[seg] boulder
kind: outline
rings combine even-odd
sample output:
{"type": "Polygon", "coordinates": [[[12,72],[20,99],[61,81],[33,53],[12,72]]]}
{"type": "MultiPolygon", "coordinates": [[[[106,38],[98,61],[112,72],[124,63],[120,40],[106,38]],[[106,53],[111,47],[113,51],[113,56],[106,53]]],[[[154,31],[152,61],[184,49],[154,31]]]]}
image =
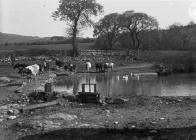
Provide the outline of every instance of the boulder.
{"type": "Polygon", "coordinates": [[[49,115],[49,118],[54,119],[62,119],[66,121],[71,121],[77,118],[77,116],[75,115],[66,114],[62,113],[59,113],[55,114],[49,115]]]}
{"type": "Polygon", "coordinates": [[[0,77],[0,82],[11,82],[11,79],[7,77],[0,77]]]}
{"type": "Polygon", "coordinates": [[[9,116],[8,118],[9,120],[13,120],[16,119],[16,116],[9,116]]]}
{"type": "Polygon", "coordinates": [[[117,98],[115,100],[114,98],[113,104],[123,104],[129,101],[129,99],[117,98]]]}
{"type": "Polygon", "coordinates": [[[125,103],[129,101],[129,99],[119,98],[105,98],[105,102],[109,104],[121,104],[125,103]]]}

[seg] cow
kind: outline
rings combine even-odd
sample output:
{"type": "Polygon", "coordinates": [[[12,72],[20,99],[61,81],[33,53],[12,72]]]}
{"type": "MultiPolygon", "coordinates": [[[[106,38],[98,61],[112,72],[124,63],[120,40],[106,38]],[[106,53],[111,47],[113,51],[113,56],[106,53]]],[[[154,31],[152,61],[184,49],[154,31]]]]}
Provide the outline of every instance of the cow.
{"type": "Polygon", "coordinates": [[[114,63],[112,62],[108,63],[105,63],[104,66],[104,70],[105,72],[108,68],[112,69],[110,70],[113,71],[114,63]]]}
{"type": "Polygon", "coordinates": [[[31,65],[26,67],[25,68],[30,70],[32,74],[32,75],[36,76],[39,72],[40,70],[40,66],[37,64],[33,64],[35,65],[31,65]]]}
{"type": "Polygon", "coordinates": [[[55,60],[55,64],[59,67],[60,67],[60,68],[65,66],[65,62],[59,60],[55,60]]]}
{"type": "Polygon", "coordinates": [[[72,72],[76,70],[76,65],[72,64],[73,63],[68,63],[64,65],[64,70],[68,70],[72,72]]]}
{"type": "Polygon", "coordinates": [[[86,70],[89,72],[92,66],[89,60],[88,62],[87,60],[86,65],[86,70]]]}
{"type": "Polygon", "coordinates": [[[101,72],[103,69],[103,64],[101,63],[95,63],[96,72],[101,72]]]}

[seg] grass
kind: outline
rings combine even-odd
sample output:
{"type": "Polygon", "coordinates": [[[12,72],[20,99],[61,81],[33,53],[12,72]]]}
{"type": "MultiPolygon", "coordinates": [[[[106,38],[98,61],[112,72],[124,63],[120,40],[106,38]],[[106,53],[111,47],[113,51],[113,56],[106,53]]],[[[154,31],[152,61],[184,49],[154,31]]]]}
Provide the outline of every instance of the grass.
{"type": "MultiPolygon", "coordinates": [[[[71,44],[51,44],[47,45],[23,45],[19,46],[13,45],[7,45],[9,46],[1,45],[0,48],[0,52],[9,51],[22,51],[32,49],[42,49],[57,50],[69,50],[73,47],[72,46],[71,44]]],[[[93,44],[91,43],[79,43],[79,49],[90,49],[91,45],[93,44]]]]}
{"type": "MultiPolygon", "coordinates": [[[[0,45],[0,56],[8,56],[13,53],[17,56],[31,56],[48,55],[54,55],[59,54],[64,55],[68,53],[69,55],[71,48],[72,50],[72,45],[70,44],[50,44],[48,45],[19,45],[21,46],[15,45],[10,45],[4,46],[6,45],[0,45]]],[[[91,49],[93,43],[79,43],[78,46],[79,50],[91,49]]]]}
{"type": "Polygon", "coordinates": [[[149,62],[153,62],[156,65],[160,64],[164,64],[162,65],[171,72],[174,73],[187,73],[196,72],[196,52],[184,51],[146,51],[141,53],[141,58],[144,58],[142,59],[149,62]]]}

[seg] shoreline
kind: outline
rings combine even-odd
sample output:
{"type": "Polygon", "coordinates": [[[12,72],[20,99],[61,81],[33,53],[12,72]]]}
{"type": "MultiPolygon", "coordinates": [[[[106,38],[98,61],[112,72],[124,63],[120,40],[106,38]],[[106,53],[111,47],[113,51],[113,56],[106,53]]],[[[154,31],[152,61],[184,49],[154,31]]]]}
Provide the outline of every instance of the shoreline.
{"type": "MultiPolygon", "coordinates": [[[[61,106],[55,106],[39,109],[22,114],[18,114],[20,116],[13,120],[8,120],[1,122],[0,130],[3,132],[8,133],[3,127],[4,126],[8,128],[16,130],[15,135],[19,138],[31,138],[26,135],[35,135],[37,136],[43,133],[49,133],[55,131],[66,129],[70,130],[83,128],[86,129],[110,129],[131,131],[150,130],[144,133],[151,133],[150,131],[154,131],[153,134],[157,134],[161,131],[173,129],[179,130],[180,129],[191,129],[195,130],[196,124],[196,96],[181,96],[177,97],[171,96],[162,97],[156,96],[133,96],[129,98],[129,101],[122,104],[108,104],[104,106],[97,105],[91,104],[82,104],[75,102],[66,102],[61,106]]],[[[50,76],[48,74],[43,74],[38,77],[37,81],[33,81],[24,86],[22,92],[26,94],[47,81],[50,76]]],[[[118,67],[115,72],[129,71],[131,69],[137,72],[152,71],[151,67],[146,67],[139,66],[138,68],[131,68],[126,66],[126,70],[124,67],[118,67]]]]}

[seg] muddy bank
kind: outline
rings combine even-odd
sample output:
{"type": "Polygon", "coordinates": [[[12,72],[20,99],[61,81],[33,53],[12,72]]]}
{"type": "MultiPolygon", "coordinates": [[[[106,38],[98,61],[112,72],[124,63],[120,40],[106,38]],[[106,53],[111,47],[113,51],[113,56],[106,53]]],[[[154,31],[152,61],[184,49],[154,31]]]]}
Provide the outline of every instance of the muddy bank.
{"type": "MultiPolygon", "coordinates": [[[[1,122],[0,128],[1,132],[0,139],[8,140],[23,139],[71,139],[86,139],[90,137],[93,139],[134,139],[139,140],[143,139],[145,140],[168,139],[182,138],[183,140],[186,138],[191,138],[194,140],[195,136],[196,116],[196,97],[160,97],[138,96],[132,96],[127,99],[125,103],[121,104],[109,104],[103,105],[87,104],[83,104],[76,102],[69,102],[63,97],[63,104],[35,110],[19,113],[15,119],[6,119],[1,122]]],[[[20,96],[22,94],[27,94],[40,86],[42,86],[52,77],[53,73],[46,73],[40,75],[30,83],[27,83],[22,89],[22,93],[16,95],[20,96]]],[[[116,68],[116,71],[121,70],[129,72],[131,70],[138,72],[147,70],[151,71],[151,68],[146,69],[140,66],[137,69],[132,67],[123,67],[125,66],[116,68]]],[[[11,103],[18,103],[15,98],[11,103]]]]}
{"type": "Polygon", "coordinates": [[[42,109],[38,109],[28,112],[22,114],[8,127],[15,131],[16,136],[21,139],[53,139],[51,138],[59,139],[64,138],[64,136],[68,138],[73,136],[74,140],[74,133],[79,135],[83,140],[87,136],[98,135],[100,139],[106,134],[106,139],[113,137],[116,139],[121,138],[127,139],[134,136],[140,140],[140,138],[148,138],[145,136],[154,136],[152,140],[166,136],[168,136],[168,140],[172,138],[177,138],[181,137],[179,134],[184,138],[195,133],[191,133],[192,131],[195,132],[196,120],[196,99],[192,98],[186,98],[182,97],[176,98],[169,97],[165,98],[161,97],[153,97],[137,96],[129,99],[129,101],[123,104],[116,104],[98,105],[88,104],[70,103],[65,101],[65,104],[62,106],[59,105],[42,109]],[[33,135],[32,137],[27,135],[33,135]]]}

